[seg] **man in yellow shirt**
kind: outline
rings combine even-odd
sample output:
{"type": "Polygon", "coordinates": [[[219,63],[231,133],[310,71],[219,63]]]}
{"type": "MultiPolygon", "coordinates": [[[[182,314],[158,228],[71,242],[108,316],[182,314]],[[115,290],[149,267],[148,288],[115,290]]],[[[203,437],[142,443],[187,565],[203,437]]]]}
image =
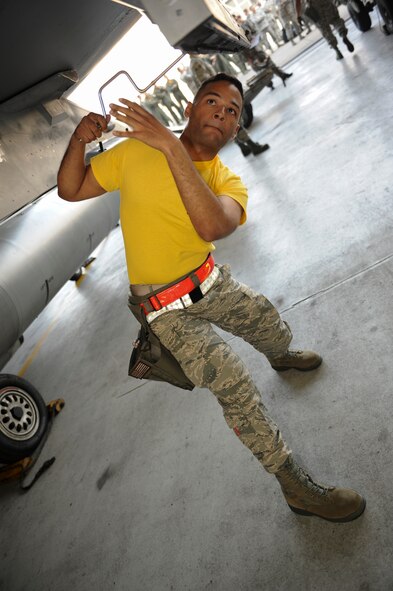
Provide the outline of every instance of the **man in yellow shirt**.
{"type": "Polygon", "coordinates": [[[119,189],[121,198],[120,215],[132,296],[137,301],[152,330],[178,361],[187,377],[197,386],[209,388],[222,407],[226,422],[268,472],[277,477],[288,505],[294,512],[309,516],[315,515],[331,521],[350,521],[362,515],[366,502],[355,490],[319,485],[298,465],[275,423],[268,415],[246,366],[230,347],[212,328],[212,323],[244,339],[266,356],[275,370],[282,371],[292,368],[304,371],[315,369],[322,361],[320,356],[310,351],[290,351],[291,331],[272,304],[264,297],[232,278],[228,266],[215,265],[212,255],[214,241],[230,234],[246,220],[247,192],[239,177],[224,166],[217,154],[228,141],[236,136],[243,105],[243,90],[240,81],[226,74],[219,74],[204,82],[185,111],[188,122],[180,139],[135,102],[119,98],[119,104],[111,104],[111,115],[128,126],[128,130],[113,132],[117,137],[127,138],[111,149],[93,158],[89,166],[85,166],[84,153],[86,144],[101,136],[110,118],[91,113],[82,119],[73,134],[58,173],[59,196],[70,201],[78,201],[119,189]]]}

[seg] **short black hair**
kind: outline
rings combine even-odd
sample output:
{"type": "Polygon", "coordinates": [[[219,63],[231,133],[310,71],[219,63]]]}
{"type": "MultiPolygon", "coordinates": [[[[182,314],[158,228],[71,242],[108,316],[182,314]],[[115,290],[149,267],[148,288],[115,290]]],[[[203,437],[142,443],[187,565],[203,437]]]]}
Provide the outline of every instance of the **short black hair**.
{"type": "Polygon", "coordinates": [[[194,101],[196,100],[201,92],[207,85],[220,81],[226,81],[229,83],[234,85],[239,91],[241,95],[243,102],[244,100],[244,93],[242,83],[235,77],[227,74],[223,72],[221,72],[204,80],[198,89],[194,97],[194,101]]]}

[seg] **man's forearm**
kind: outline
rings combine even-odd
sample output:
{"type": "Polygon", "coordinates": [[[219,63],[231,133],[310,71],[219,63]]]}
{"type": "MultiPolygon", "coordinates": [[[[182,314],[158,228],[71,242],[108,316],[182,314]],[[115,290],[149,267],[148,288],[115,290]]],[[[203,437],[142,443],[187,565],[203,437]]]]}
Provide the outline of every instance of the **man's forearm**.
{"type": "Polygon", "coordinates": [[[93,175],[91,174],[90,167],[86,167],[85,160],[85,145],[101,137],[103,131],[107,130],[107,125],[110,119],[109,115],[105,117],[94,113],[90,113],[84,116],[71,137],[69,145],[64,156],[58,172],[58,190],[59,196],[69,201],[77,201],[97,196],[105,192],[103,188],[96,182],[93,175]]]}
{"type": "Polygon", "coordinates": [[[86,173],[85,154],[85,144],[79,141],[74,134],[73,134],[60,166],[57,179],[59,196],[67,200],[72,200],[78,193],[83,182],[86,173]]]}
{"type": "Polygon", "coordinates": [[[221,199],[215,195],[205,182],[196,169],[184,146],[179,141],[176,145],[172,144],[165,152],[166,157],[184,205],[195,229],[200,236],[205,240],[209,242],[223,237],[229,234],[238,226],[229,220],[223,208],[221,199]]]}

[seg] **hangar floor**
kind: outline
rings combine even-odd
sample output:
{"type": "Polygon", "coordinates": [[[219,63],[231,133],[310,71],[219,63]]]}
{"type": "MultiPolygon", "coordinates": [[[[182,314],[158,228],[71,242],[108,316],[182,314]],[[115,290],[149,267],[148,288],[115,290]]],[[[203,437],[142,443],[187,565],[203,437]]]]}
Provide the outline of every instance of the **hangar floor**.
{"type": "Polygon", "coordinates": [[[392,351],[393,317],[391,306],[393,266],[392,211],[393,149],[393,94],[392,39],[381,34],[374,14],[374,27],[364,35],[350,24],[350,36],[357,50],[339,63],[323,40],[310,48],[286,68],[294,72],[285,89],[279,80],[274,92],[264,90],[254,102],[253,138],[272,145],[268,153],[244,158],[234,143],[223,150],[222,159],[243,177],[250,189],[249,222],[217,245],[216,259],[230,263],[235,276],[270,297],[294,330],[294,347],[310,346],[323,354],[325,363],[312,374],[274,373],[265,359],[240,340],[226,336],[248,364],[266,404],[298,458],[316,478],[328,483],[353,486],[365,495],[368,505],[363,516],[350,524],[335,524],[290,513],[274,478],[268,475],[225,425],[218,405],[208,391],[195,389],[192,393],[155,383],[137,381],[127,377],[128,358],[137,327],[126,306],[127,282],[120,231],[117,227],[100,246],[97,257],[78,286],[69,282],[26,332],[24,345],[2,371],[23,374],[38,388],[47,401],[62,396],[67,404],[56,420],[39,462],[56,455],[56,462],[25,496],[14,484],[2,485],[0,588],[9,591],[81,591],[117,589],[124,591],[280,591],[385,591],[393,589],[393,539],[392,392],[393,374],[392,351]]]}

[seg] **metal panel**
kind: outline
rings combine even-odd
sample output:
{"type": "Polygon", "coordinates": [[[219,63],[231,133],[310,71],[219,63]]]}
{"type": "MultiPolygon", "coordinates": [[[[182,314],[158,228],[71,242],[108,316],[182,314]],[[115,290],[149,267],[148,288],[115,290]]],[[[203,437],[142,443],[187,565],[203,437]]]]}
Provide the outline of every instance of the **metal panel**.
{"type": "Polygon", "coordinates": [[[101,197],[76,203],[69,203],[60,199],[55,188],[39,200],[2,224],[0,230],[0,358],[6,354],[36,317],[117,223],[119,218],[119,192],[107,194],[101,197]]]}

